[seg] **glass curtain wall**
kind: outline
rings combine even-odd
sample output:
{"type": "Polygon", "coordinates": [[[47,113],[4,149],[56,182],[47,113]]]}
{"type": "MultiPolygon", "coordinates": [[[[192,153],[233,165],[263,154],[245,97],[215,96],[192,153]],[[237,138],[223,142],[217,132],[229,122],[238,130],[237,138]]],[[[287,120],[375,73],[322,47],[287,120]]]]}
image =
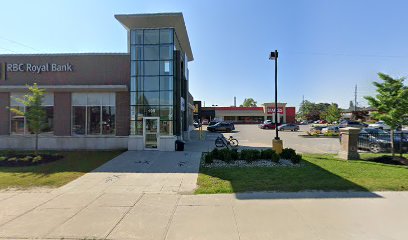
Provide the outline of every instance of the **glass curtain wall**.
{"type": "Polygon", "coordinates": [[[170,28],[162,29],[139,29],[131,30],[130,50],[131,58],[131,82],[130,86],[131,94],[130,108],[131,116],[131,135],[143,135],[143,117],[160,117],[160,135],[173,135],[173,100],[174,96],[173,87],[174,76],[173,72],[174,30],[170,28]]]}

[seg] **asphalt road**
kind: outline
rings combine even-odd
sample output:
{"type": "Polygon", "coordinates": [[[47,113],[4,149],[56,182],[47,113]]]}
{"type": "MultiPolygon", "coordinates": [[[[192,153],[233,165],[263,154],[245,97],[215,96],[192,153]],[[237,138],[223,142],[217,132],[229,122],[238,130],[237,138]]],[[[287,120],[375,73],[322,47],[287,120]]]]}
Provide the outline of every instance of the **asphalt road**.
{"type": "MultiPolygon", "coordinates": [[[[279,136],[283,141],[284,148],[290,147],[294,149],[298,152],[305,153],[331,153],[335,154],[339,152],[340,146],[338,138],[304,138],[299,136],[307,133],[306,132],[311,127],[307,125],[300,125],[300,131],[294,132],[289,131],[279,132],[279,136]]],[[[275,130],[267,130],[261,129],[256,125],[239,125],[235,125],[236,130],[231,133],[224,133],[225,137],[233,136],[238,139],[241,147],[272,147],[272,140],[275,136],[275,130]]]]}

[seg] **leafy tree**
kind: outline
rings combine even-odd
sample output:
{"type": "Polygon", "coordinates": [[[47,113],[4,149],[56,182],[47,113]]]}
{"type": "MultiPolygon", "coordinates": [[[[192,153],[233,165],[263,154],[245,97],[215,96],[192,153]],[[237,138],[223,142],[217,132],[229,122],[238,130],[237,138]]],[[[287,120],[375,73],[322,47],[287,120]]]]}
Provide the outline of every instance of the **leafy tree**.
{"type": "Polygon", "coordinates": [[[382,73],[378,73],[379,78],[384,82],[373,82],[373,84],[377,89],[377,95],[373,96],[366,96],[365,98],[368,102],[371,107],[376,108],[379,112],[373,114],[375,118],[383,121],[391,127],[391,143],[392,155],[395,156],[394,147],[394,129],[395,129],[405,124],[408,124],[408,87],[404,85],[405,78],[393,78],[386,74],[382,73]]]}
{"type": "Polygon", "coordinates": [[[336,103],[332,103],[323,113],[322,119],[324,119],[328,122],[331,123],[335,121],[337,121],[341,118],[341,114],[340,109],[339,109],[337,104],[336,103]]]}
{"type": "Polygon", "coordinates": [[[17,115],[25,117],[27,122],[28,128],[31,132],[35,134],[35,154],[38,155],[38,136],[46,125],[45,119],[46,115],[45,109],[42,106],[45,90],[43,89],[39,89],[37,84],[35,82],[34,85],[29,87],[29,93],[22,98],[15,98],[14,100],[23,104],[26,108],[25,112],[21,111],[17,108],[10,108],[11,111],[17,115]]]}
{"type": "Polygon", "coordinates": [[[243,104],[239,106],[242,107],[255,107],[257,106],[257,102],[252,98],[245,98],[243,104]]]}
{"type": "Polygon", "coordinates": [[[322,113],[324,113],[330,105],[331,104],[325,103],[318,103],[318,104],[305,100],[301,105],[298,112],[298,118],[309,120],[314,120],[312,121],[319,120],[321,117],[322,113]]]}

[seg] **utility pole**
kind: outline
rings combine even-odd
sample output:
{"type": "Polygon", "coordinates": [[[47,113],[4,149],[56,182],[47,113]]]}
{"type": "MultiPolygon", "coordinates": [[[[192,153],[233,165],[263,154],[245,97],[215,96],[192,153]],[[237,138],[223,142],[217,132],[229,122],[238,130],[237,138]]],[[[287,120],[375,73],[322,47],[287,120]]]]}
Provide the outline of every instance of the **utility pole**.
{"type": "Polygon", "coordinates": [[[236,107],[236,96],[234,96],[234,107],[236,107]]]}
{"type": "Polygon", "coordinates": [[[355,94],[354,99],[354,111],[357,111],[357,83],[355,86],[355,93],[354,96],[355,94]]]}

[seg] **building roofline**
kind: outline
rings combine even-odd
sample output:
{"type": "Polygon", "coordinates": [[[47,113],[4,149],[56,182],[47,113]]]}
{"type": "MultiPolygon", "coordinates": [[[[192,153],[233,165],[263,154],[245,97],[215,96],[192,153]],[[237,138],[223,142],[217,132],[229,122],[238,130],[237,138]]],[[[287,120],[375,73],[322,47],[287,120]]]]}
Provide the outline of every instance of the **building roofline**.
{"type": "Polygon", "coordinates": [[[114,16],[128,31],[132,29],[153,28],[174,28],[176,32],[179,41],[182,48],[185,52],[187,56],[189,61],[193,61],[194,59],[190,44],[190,43],[183,15],[181,12],[173,12],[169,13],[154,13],[132,14],[118,14],[114,16]]]}
{"type": "Polygon", "coordinates": [[[17,56],[21,57],[22,56],[106,56],[104,55],[108,56],[127,55],[131,55],[128,53],[30,53],[26,54],[22,53],[18,53],[14,54],[0,54],[0,57],[4,57],[17,56]]]}

